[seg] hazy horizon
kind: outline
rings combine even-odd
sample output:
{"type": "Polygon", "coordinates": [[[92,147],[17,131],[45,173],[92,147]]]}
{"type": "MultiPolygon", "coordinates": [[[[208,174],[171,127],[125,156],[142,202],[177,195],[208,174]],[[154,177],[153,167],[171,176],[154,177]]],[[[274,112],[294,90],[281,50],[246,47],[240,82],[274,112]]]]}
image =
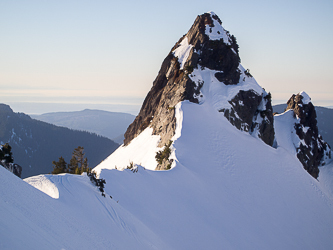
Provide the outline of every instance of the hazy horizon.
{"type": "Polygon", "coordinates": [[[304,91],[309,94],[315,106],[333,106],[333,87],[331,74],[333,51],[333,28],[331,30],[333,2],[327,0],[315,1],[281,1],[277,2],[237,0],[233,1],[180,1],[171,0],[167,2],[143,1],[110,2],[70,1],[33,1],[1,1],[0,6],[0,28],[2,35],[0,42],[0,103],[10,104],[15,112],[34,113],[41,113],[98,107],[99,109],[137,114],[145,97],[150,89],[163,61],[179,38],[186,34],[195,20],[196,16],[212,10],[219,16],[225,29],[230,31],[238,40],[241,62],[245,69],[249,69],[259,85],[272,94],[273,104],[284,103],[294,94],[304,91]]]}

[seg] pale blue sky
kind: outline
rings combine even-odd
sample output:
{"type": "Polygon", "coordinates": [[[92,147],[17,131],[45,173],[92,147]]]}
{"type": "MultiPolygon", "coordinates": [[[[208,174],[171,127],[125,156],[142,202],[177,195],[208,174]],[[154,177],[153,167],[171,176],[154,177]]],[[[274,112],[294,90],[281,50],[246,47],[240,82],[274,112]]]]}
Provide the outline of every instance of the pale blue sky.
{"type": "Polygon", "coordinates": [[[326,106],[333,106],[332,69],[333,45],[333,1],[326,0],[308,1],[304,0],[288,1],[202,1],[112,1],[108,0],[82,1],[32,1],[1,0],[0,8],[0,103],[10,104],[16,112],[35,113],[93,108],[136,113],[149,90],[158,72],[162,62],[178,39],[188,31],[197,15],[213,10],[221,19],[224,27],[236,36],[240,49],[241,64],[249,69],[259,84],[272,94],[274,104],[286,102],[290,96],[303,90],[310,95],[315,105],[326,106]]]}

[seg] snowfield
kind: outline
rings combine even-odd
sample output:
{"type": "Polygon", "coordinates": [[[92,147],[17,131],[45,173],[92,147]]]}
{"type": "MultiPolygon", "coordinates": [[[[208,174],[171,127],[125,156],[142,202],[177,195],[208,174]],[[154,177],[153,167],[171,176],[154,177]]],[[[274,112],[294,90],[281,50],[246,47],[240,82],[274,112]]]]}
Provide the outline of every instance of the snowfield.
{"type": "MultiPolygon", "coordinates": [[[[331,184],[333,179],[324,177],[327,173],[324,170],[319,182],[309,175],[295,156],[280,146],[276,149],[272,148],[245,132],[238,131],[221,115],[217,115],[216,110],[207,103],[199,105],[185,101],[181,105],[183,116],[181,135],[173,144],[176,157],[176,165],[171,171],[150,171],[140,168],[136,174],[128,170],[122,171],[102,169],[100,173],[101,178],[113,181],[105,187],[108,193],[113,193],[115,199],[120,201],[132,214],[139,214],[149,228],[170,244],[171,249],[208,249],[237,249],[328,249],[333,242],[329,234],[333,228],[331,184]]],[[[324,168],[331,169],[333,165],[329,165],[324,168]]],[[[105,167],[109,162],[103,162],[105,167]]],[[[113,166],[111,160],[108,165],[113,166]]]]}
{"type": "MultiPolygon", "coordinates": [[[[136,173],[126,169],[122,171],[114,169],[114,158],[110,157],[99,166],[100,177],[106,179],[106,197],[102,196],[85,175],[42,175],[21,180],[1,167],[0,210],[0,249],[189,249],[329,249],[333,244],[331,233],[333,229],[333,179],[332,164],[322,167],[318,182],[308,174],[293,154],[281,146],[276,149],[268,146],[260,140],[235,128],[207,102],[199,105],[184,101],[177,106],[177,120],[182,119],[177,125],[178,137],[173,144],[173,152],[175,159],[175,165],[170,171],[152,171],[139,166],[136,173]]],[[[148,129],[136,138],[145,137],[145,142],[140,147],[149,146],[156,138],[147,139],[148,129]]]]}

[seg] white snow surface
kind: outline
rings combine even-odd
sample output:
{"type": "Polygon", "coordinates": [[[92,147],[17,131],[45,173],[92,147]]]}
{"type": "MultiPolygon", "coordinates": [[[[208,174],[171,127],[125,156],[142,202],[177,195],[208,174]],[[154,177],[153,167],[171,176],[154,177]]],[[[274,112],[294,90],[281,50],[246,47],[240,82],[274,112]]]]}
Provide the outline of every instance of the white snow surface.
{"type": "Polygon", "coordinates": [[[167,249],[166,245],[160,240],[156,234],[149,229],[119,203],[107,196],[103,197],[96,187],[92,185],[87,175],[41,175],[35,177],[35,184],[38,178],[42,181],[48,180],[44,185],[44,190],[48,190],[47,185],[56,185],[59,192],[59,199],[54,199],[20,179],[5,169],[0,167],[0,249],[79,249],[167,249]]]}
{"type": "Polygon", "coordinates": [[[225,29],[221,26],[219,22],[212,17],[217,14],[215,14],[215,13],[211,11],[212,12],[207,12],[211,15],[213,22],[213,27],[211,27],[207,24],[206,26],[205,33],[209,38],[211,40],[218,40],[223,39],[223,42],[227,45],[231,45],[230,38],[225,29]]]}
{"type": "Polygon", "coordinates": [[[53,176],[51,175],[38,175],[40,176],[35,176],[24,179],[24,181],[33,186],[37,189],[43,192],[53,198],[58,199],[59,197],[59,191],[57,187],[50,179],[53,176]]]}
{"type": "Polygon", "coordinates": [[[274,125],[275,135],[278,146],[283,148],[284,149],[296,158],[296,147],[299,147],[300,141],[300,140],[296,133],[294,128],[295,124],[299,119],[294,118],[294,114],[293,110],[287,110],[286,112],[274,116],[274,125]]]}
{"type": "Polygon", "coordinates": [[[122,145],[112,154],[94,169],[98,175],[100,170],[105,168],[122,170],[128,167],[132,161],[136,165],[144,166],[147,169],[154,170],[156,167],[156,161],[155,157],[156,153],[162,149],[157,147],[160,140],[160,136],[156,135],[152,135],[154,129],[147,127],[140,135],[132,140],[129,145],[126,146],[122,145]],[[110,162],[113,162],[111,167],[110,162]]]}
{"type": "Polygon", "coordinates": [[[304,98],[302,100],[303,104],[309,104],[311,101],[311,99],[307,93],[303,91],[302,90],[299,94],[304,98]]]}
{"type": "Polygon", "coordinates": [[[180,65],[180,70],[183,70],[185,62],[187,61],[189,54],[193,46],[193,45],[190,44],[189,45],[187,36],[185,36],[185,38],[181,41],[180,46],[176,48],[173,52],[174,56],[178,58],[178,61],[180,65]]]}
{"type": "Polygon", "coordinates": [[[211,105],[217,110],[231,108],[232,106],[228,101],[232,100],[239,92],[241,90],[247,91],[252,90],[260,95],[267,94],[262,88],[256,81],[253,77],[249,77],[244,74],[245,70],[241,64],[239,64],[239,69],[241,73],[239,83],[236,85],[226,85],[222,83],[215,77],[215,73],[220,71],[213,70],[203,67],[199,67],[198,69],[194,69],[192,73],[189,76],[194,83],[198,86],[203,83],[203,86],[200,91],[201,93],[197,97],[200,104],[207,102],[211,105]]]}
{"type": "MultiPolygon", "coordinates": [[[[106,181],[105,189],[106,197],[102,197],[86,175],[41,175],[35,178],[43,182],[47,179],[44,185],[56,186],[59,193],[58,199],[53,198],[18,178],[5,169],[0,168],[0,249],[210,249],[330,249],[333,244],[331,234],[333,227],[332,164],[326,165],[320,173],[319,181],[315,180],[304,170],[299,161],[282,146],[273,149],[260,140],[236,129],[207,101],[200,105],[184,101],[176,106],[177,128],[172,147],[175,158],[174,167],[168,171],[152,171],[138,166],[138,172],[115,170],[112,155],[96,168],[106,181]]],[[[135,155],[143,148],[148,147],[154,148],[158,140],[148,129],[127,147],[126,154],[135,155]]],[[[44,191],[51,189],[44,187],[44,191]]]]}
{"type": "MultiPolygon", "coordinates": [[[[332,179],[322,177],[325,181],[319,182],[310,176],[303,168],[301,164],[287,149],[279,146],[276,150],[248,134],[237,130],[207,102],[198,105],[184,100],[177,112],[182,111],[181,135],[173,144],[177,160],[174,168],[169,171],[149,171],[141,168],[136,172],[101,169],[100,176],[112,182],[106,188],[107,192],[113,193],[115,198],[132,213],[140,216],[147,226],[169,244],[169,249],[328,249],[333,243],[330,233],[333,228],[333,199],[331,191],[332,179]]],[[[329,170],[333,165],[326,165],[329,170]]]]}

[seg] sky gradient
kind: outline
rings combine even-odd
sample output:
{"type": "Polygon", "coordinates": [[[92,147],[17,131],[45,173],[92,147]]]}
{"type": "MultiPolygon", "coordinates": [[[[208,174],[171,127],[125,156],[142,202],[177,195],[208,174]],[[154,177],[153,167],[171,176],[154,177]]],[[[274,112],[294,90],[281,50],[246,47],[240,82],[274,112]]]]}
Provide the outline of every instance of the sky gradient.
{"type": "Polygon", "coordinates": [[[236,1],[140,1],[44,1],[13,1],[0,1],[0,103],[10,104],[15,112],[40,113],[55,111],[70,111],[90,108],[137,113],[158,72],[163,60],[180,37],[188,32],[197,15],[213,10],[222,20],[224,28],[236,37],[239,45],[241,62],[244,68],[248,68],[259,84],[272,94],[273,104],[284,103],[293,95],[303,90],[309,94],[315,106],[333,106],[333,82],[331,74],[333,53],[333,14],[333,1],[236,1]]]}

